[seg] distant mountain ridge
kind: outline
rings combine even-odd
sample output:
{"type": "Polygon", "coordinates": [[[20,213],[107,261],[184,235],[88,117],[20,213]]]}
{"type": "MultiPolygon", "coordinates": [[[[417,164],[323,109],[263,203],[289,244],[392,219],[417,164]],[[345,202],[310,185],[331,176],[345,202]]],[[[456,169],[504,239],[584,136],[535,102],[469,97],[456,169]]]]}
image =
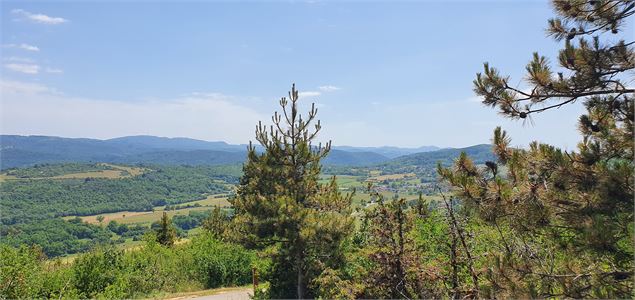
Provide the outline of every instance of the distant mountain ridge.
{"type": "Polygon", "coordinates": [[[475,163],[480,164],[495,160],[495,157],[492,151],[492,145],[486,144],[481,144],[463,148],[447,148],[429,152],[417,153],[403,156],[396,158],[384,163],[386,165],[410,165],[424,167],[436,167],[438,161],[444,165],[450,165],[459,156],[461,152],[465,152],[475,163]]]}
{"type": "MultiPolygon", "coordinates": [[[[84,138],[67,138],[47,136],[0,135],[0,169],[26,166],[43,163],[76,162],[108,162],[134,164],[138,163],[184,165],[215,165],[232,164],[244,162],[246,158],[247,145],[234,145],[219,141],[208,141],[186,138],[172,138],[142,135],[143,136],[129,136],[104,140],[84,138]]],[[[441,149],[435,146],[425,146],[417,148],[381,147],[366,147],[334,146],[323,162],[326,165],[355,166],[365,166],[385,164],[395,164],[428,162],[437,159],[447,159],[448,157],[460,153],[461,149],[441,149]]],[[[477,155],[482,155],[482,147],[475,150],[477,155]]],[[[467,150],[469,154],[472,148],[468,146],[467,150]]],[[[491,152],[491,147],[488,146],[487,152],[491,152]]]]}
{"type": "Polygon", "coordinates": [[[429,152],[438,150],[442,148],[435,146],[423,146],[416,148],[404,148],[391,146],[373,147],[365,147],[343,146],[335,146],[332,148],[349,152],[372,152],[377,153],[392,159],[398,157],[411,154],[425,152],[429,152]]]}
{"type": "MultiPolygon", "coordinates": [[[[212,165],[231,164],[243,162],[246,158],[247,145],[234,145],[219,141],[206,141],[187,138],[173,138],[150,136],[130,136],[103,140],[83,138],[66,138],[50,136],[36,136],[0,135],[0,169],[25,166],[41,163],[74,162],[110,162],[133,163],[176,164],[198,165],[203,164],[212,165]]],[[[324,161],[325,164],[344,165],[362,165],[380,163],[390,159],[380,154],[368,151],[351,152],[334,149],[324,161]]]]}

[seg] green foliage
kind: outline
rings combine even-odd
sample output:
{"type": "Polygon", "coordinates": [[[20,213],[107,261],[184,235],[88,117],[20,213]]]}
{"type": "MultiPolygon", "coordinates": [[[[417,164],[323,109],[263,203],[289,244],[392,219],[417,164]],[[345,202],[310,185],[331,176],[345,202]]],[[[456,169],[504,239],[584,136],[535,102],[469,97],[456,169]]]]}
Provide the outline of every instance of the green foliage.
{"type": "Polygon", "coordinates": [[[40,258],[36,249],[23,246],[19,248],[13,248],[6,245],[0,245],[0,297],[11,299],[28,299],[38,297],[39,289],[42,284],[42,278],[40,275],[42,268],[39,262],[40,258]]]}
{"type": "Polygon", "coordinates": [[[549,21],[549,32],[557,41],[566,40],[558,58],[559,67],[568,70],[568,74],[554,73],[547,59],[535,53],[532,61],[526,66],[528,88],[521,90],[508,85],[509,79],[487,64],[474,82],[474,89],[486,105],[498,108],[501,113],[510,119],[522,119],[577,101],[583,102],[588,112],[579,118],[579,129],[583,137],[576,152],[566,152],[550,145],[534,142],[526,149],[510,148],[511,140],[500,127],[494,131],[493,148],[498,159],[486,163],[486,167],[478,167],[467,155],[463,155],[449,168],[439,166],[438,171],[442,178],[452,186],[469,211],[499,232],[499,238],[491,240],[497,254],[488,258],[490,267],[486,274],[487,284],[483,286],[484,298],[515,297],[628,298],[633,296],[634,252],[633,221],[634,139],[635,99],[628,75],[635,67],[634,42],[602,36],[603,32],[619,33],[627,18],[635,13],[635,5],[630,1],[557,1],[552,2],[559,16],[549,21]],[[508,227],[509,233],[500,229],[508,227]]]}
{"type": "MultiPolygon", "coordinates": [[[[356,281],[363,285],[359,295],[363,298],[438,298],[444,295],[442,284],[438,280],[442,275],[436,263],[428,264],[434,261],[435,257],[444,252],[437,249],[432,253],[426,252],[417,241],[417,234],[424,234],[435,237],[442,232],[443,240],[436,240],[440,248],[447,239],[447,232],[443,231],[442,225],[443,220],[438,218],[437,213],[429,213],[426,207],[420,210],[408,209],[403,199],[395,199],[387,203],[378,194],[378,205],[366,211],[358,240],[358,251],[365,259],[361,262],[362,271],[355,275],[356,281]],[[414,227],[415,224],[420,225],[427,225],[431,231],[423,233],[418,230],[422,227],[414,227]]],[[[425,242],[431,243],[432,239],[425,242]]]]}
{"type": "Polygon", "coordinates": [[[103,250],[100,249],[90,253],[81,256],[77,258],[72,267],[73,273],[74,284],[81,293],[82,298],[94,298],[108,287],[116,283],[121,280],[120,272],[123,268],[123,256],[124,254],[122,250],[116,250],[112,248],[108,248],[103,250]]]}
{"type": "Polygon", "coordinates": [[[224,243],[218,240],[211,233],[192,239],[191,252],[197,278],[208,288],[214,288],[224,286],[237,286],[251,283],[252,277],[252,267],[254,267],[257,259],[255,252],[247,250],[238,245],[224,243]]]}
{"type": "Polygon", "coordinates": [[[23,244],[40,246],[48,257],[53,257],[80,252],[84,252],[99,244],[107,244],[111,243],[111,234],[105,229],[101,227],[81,222],[79,218],[66,221],[59,219],[42,220],[38,222],[14,225],[15,226],[0,226],[0,244],[7,244],[16,247],[23,244]]]}
{"type": "Polygon", "coordinates": [[[166,212],[163,212],[162,218],[159,222],[158,228],[156,230],[156,240],[160,245],[171,247],[174,243],[177,237],[176,235],[176,231],[169,217],[166,212]]]}
{"type": "Polygon", "coordinates": [[[216,169],[201,167],[155,167],[153,170],[135,177],[116,179],[93,179],[87,181],[82,179],[48,180],[43,179],[33,180],[12,180],[4,182],[0,187],[0,209],[4,212],[0,218],[2,224],[8,225],[70,215],[90,215],[128,210],[135,211],[151,211],[154,205],[175,204],[202,199],[204,194],[210,194],[226,192],[228,188],[224,184],[216,182],[212,174],[218,174],[216,169]]]}
{"type": "Polygon", "coordinates": [[[20,178],[36,178],[60,176],[68,174],[99,171],[106,170],[116,170],[113,167],[103,164],[69,163],[64,163],[60,164],[41,164],[26,168],[14,168],[6,170],[6,174],[20,178]]]}
{"type": "Polygon", "coordinates": [[[271,284],[270,296],[275,298],[308,297],[316,296],[315,289],[308,285],[327,268],[337,269],[343,263],[342,245],[352,230],[352,219],[350,215],[351,196],[341,196],[334,178],[327,186],[318,184],[321,166],[319,161],[327,155],[330,148],[330,142],[324,147],[313,147],[312,141],[321,128],[318,120],[313,131],[309,129],[316,116],[317,110],[313,107],[306,118],[298,113],[298,93],[294,85],[288,99],[283,97],[280,102],[283,112],[280,116],[276,111],[273,117],[274,124],[269,131],[259,123],[255,137],[266,150],[261,154],[257,153],[255,147],[250,146],[247,161],[244,166],[244,175],[241,179],[237,197],[232,201],[236,214],[233,222],[232,237],[247,246],[260,249],[270,247],[273,264],[269,280],[271,284]]]}
{"type": "MultiPolygon", "coordinates": [[[[58,218],[62,216],[73,215],[85,215],[126,210],[141,211],[149,211],[156,205],[180,203],[204,198],[206,194],[228,191],[226,185],[218,181],[222,179],[237,180],[235,176],[224,172],[235,172],[233,167],[148,167],[152,170],[139,176],[119,179],[58,179],[54,180],[40,179],[35,180],[25,179],[4,181],[0,186],[0,210],[4,213],[0,214],[0,242],[16,246],[21,244],[40,245],[46,254],[51,257],[87,251],[96,244],[110,243],[111,234],[97,226],[82,223],[78,218],[66,222],[58,218]]],[[[94,165],[70,163],[68,164],[45,165],[24,169],[15,169],[11,170],[25,176],[41,176],[42,172],[52,176],[69,172],[90,170],[103,165],[94,165]]],[[[110,231],[126,237],[139,237],[145,231],[138,227],[131,228],[117,224],[117,228],[109,227],[110,231]]]]}
{"type": "Polygon", "coordinates": [[[215,207],[212,212],[204,221],[202,227],[206,230],[213,236],[218,239],[223,239],[225,235],[226,230],[229,219],[226,213],[219,208],[221,207],[215,207]]]}
{"type": "MultiPolygon", "coordinates": [[[[183,230],[187,230],[195,228],[200,226],[204,226],[206,219],[208,219],[212,213],[209,211],[189,211],[188,215],[176,215],[172,217],[172,221],[175,226],[183,230]]],[[[216,208],[213,210],[211,211],[216,211],[216,208]]],[[[229,221],[227,218],[225,222],[229,221]]]]}
{"type": "Polygon", "coordinates": [[[16,248],[0,244],[0,298],[5,299],[61,298],[65,299],[94,298],[120,299],[145,297],[157,292],[173,292],[210,287],[245,285],[251,282],[252,267],[256,267],[262,273],[266,272],[267,260],[259,260],[254,251],[247,250],[238,245],[222,243],[209,235],[202,235],[194,238],[191,243],[172,247],[164,247],[157,243],[152,236],[148,236],[144,247],[131,251],[118,250],[112,247],[99,248],[79,256],[71,262],[64,263],[60,260],[46,261],[39,249],[24,247],[16,248]]]}

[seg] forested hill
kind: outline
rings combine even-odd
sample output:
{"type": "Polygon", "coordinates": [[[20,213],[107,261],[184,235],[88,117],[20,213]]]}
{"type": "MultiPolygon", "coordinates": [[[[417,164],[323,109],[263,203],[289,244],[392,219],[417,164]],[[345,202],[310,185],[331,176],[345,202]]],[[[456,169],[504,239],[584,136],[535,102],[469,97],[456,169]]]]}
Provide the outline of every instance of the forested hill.
{"type": "MultiPolygon", "coordinates": [[[[34,136],[0,135],[0,169],[28,166],[36,164],[47,163],[76,162],[106,162],[134,164],[138,163],[172,165],[221,165],[241,163],[246,159],[247,145],[233,145],[222,142],[213,142],[184,138],[170,138],[150,136],[133,136],[104,140],[80,138],[68,138],[45,136],[34,136]]],[[[363,149],[351,148],[351,151],[333,149],[329,155],[324,161],[325,164],[358,166],[381,163],[390,160],[387,156],[363,149]]]]}
{"type": "Polygon", "coordinates": [[[418,153],[402,156],[385,163],[385,165],[390,165],[395,166],[399,165],[406,166],[410,166],[429,167],[434,168],[438,162],[440,162],[445,165],[451,164],[461,152],[465,152],[475,163],[479,164],[484,163],[489,160],[496,160],[492,151],[492,145],[486,144],[481,144],[463,148],[449,148],[428,152],[418,153]]]}
{"type": "MultiPolygon", "coordinates": [[[[34,136],[0,135],[0,169],[5,169],[45,163],[78,162],[103,162],[133,164],[188,165],[223,165],[241,163],[246,159],[246,145],[233,145],[223,142],[213,142],[184,138],[170,138],[150,136],[133,136],[104,140],[80,138],[66,138],[46,136],[34,136]]],[[[381,147],[352,147],[346,146],[334,147],[323,162],[325,165],[346,166],[363,166],[380,165],[397,166],[401,165],[434,166],[438,160],[448,164],[462,151],[476,158],[476,162],[492,159],[490,145],[477,145],[473,147],[440,149],[434,146],[427,146],[415,148],[381,147]]]]}

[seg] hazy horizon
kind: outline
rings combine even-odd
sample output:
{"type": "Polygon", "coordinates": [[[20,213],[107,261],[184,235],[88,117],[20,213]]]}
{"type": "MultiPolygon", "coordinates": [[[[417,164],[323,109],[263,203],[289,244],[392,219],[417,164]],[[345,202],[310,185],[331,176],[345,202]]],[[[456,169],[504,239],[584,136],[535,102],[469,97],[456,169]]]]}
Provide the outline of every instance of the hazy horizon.
{"type": "Polygon", "coordinates": [[[525,146],[534,139],[572,150],[581,138],[577,131],[577,118],[584,111],[580,103],[533,116],[533,122],[509,121],[480,103],[472,91],[472,81],[486,60],[519,84],[534,50],[555,60],[558,44],[545,35],[546,20],[554,14],[546,1],[506,2],[333,3],[323,1],[254,3],[189,3],[183,6],[172,3],[55,3],[4,1],[2,5],[2,76],[0,83],[2,102],[1,134],[43,135],[102,139],[133,135],[178,136],[239,144],[254,140],[254,127],[260,121],[268,124],[281,96],[285,96],[294,81],[302,94],[303,107],[315,101],[324,127],[319,139],[333,141],[334,145],[419,147],[423,145],[462,147],[489,142],[496,125],[509,131],[514,146],[525,146]]]}
{"type": "MultiPolygon", "coordinates": [[[[119,136],[108,138],[77,137],[69,136],[50,135],[30,134],[26,135],[20,134],[6,134],[2,133],[1,135],[13,135],[29,137],[55,137],[59,138],[80,139],[91,139],[104,141],[109,140],[121,138],[136,137],[152,137],[174,139],[188,139],[201,141],[208,142],[222,142],[226,143],[230,145],[248,145],[250,141],[239,143],[231,143],[226,141],[220,140],[213,140],[197,139],[189,137],[183,136],[173,136],[141,135],[119,136]]],[[[370,146],[346,145],[332,144],[332,146],[337,147],[371,148],[391,147],[402,148],[407,148],[412,149],[428,147],[437,147],[441,149],[446,148],[463,148],[473,146],[479,144],[468,145],[457,147],[448,147],[441,145],[423,145],[411,147],[402,147],[390,145],[370,146]]],[[[251,142],[257,143],[254,138],[251,142]]],[[[486,143],[478,143],[481,144],[488,144],[486,143]]]]}

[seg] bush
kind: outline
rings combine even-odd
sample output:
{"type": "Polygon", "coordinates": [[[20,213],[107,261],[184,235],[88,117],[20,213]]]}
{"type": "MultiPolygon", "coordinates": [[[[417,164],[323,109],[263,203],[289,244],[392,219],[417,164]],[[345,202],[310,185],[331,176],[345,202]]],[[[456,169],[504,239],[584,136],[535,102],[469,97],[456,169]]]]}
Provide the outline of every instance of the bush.
{"type": "Polygon", "coordinates": [[[193,239],[190,250],[194,261],[194,265],[199,279],[207,288],[214,288],[222,286],[231,286],[244,285],[250,283],[252,279],[252,266],[254,266],[256,261],[256,253],[248,250],[239,245],[224,243],[217,240],[208,234],[204,234],[193,239]]]}
{"type": "Polygon", "coordinates": [[[38,252],[36,249],[23,246],[19,248],[14,248],[7,245],[0,245],[0,298],[9,299],[37,298],[39,294],[42,285],[41,266],[39,261],[38,252]]]}
{"type": "Polygon", "coordinates": [[[46,261],[40,248],[30,248],[26,246],[15,248],[8,245],[0,245],[0,299],[26,299],[40,298],[57,299],[102,298],[115,299],[144,297],[156,292],[173,292],[194,289],[242,285],[250,283],[252,266],[258,266],[255,252],[247,250],[238,245],[224,243],[215,239],[210,235],[196,236],[191,243],[172,247],[164,247],[157,243],[155,236],[151,233],[144,237],[147,244],[139,249],[126,252],[110,247],[97,249],[81,255],[68,265],[59,260],[46,261]]]}
{"type": "Polygon", "coordinates": [[[93,298],[103,291],[109,286],[115,283],[123,274],[123,251],[112,248],[99,249],[81,256],[76,259],[73,266],[74,284],[79,291],[82,298],[93,298]]]}

